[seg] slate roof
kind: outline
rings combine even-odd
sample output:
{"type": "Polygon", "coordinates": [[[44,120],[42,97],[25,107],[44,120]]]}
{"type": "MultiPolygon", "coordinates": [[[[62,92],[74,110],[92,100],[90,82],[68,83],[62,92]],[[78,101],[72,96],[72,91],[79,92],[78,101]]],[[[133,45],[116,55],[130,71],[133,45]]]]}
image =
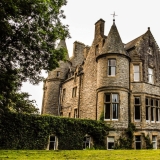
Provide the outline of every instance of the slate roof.
{"type": "Polygon", "coordinates": [[[140,36],[131,41],[126,44],[125,45],[125,49],[128,50],[134,47],[142,37],[144,34],[140,36]]]}
{"type": "Polygon", "coordinates": [[[120,36],[116,26],[114,21],[113,24],[111,27],[110,31],[108,35],[105,43],[102,49],[102,54],[109,53],[117,53],[126,54],[126,52],[124,48],[124,44],[123,44],[120,36]]]}

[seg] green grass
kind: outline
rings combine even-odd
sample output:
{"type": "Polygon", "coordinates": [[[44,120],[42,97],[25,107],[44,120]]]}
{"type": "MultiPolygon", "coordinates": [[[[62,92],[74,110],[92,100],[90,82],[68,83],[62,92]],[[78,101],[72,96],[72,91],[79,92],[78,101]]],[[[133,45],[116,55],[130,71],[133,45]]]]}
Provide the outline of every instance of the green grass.
{"type": "Polygon", "coordinates": [[[0,150],[0,160],[4,160],[8,159],[13,160],[160,160],[160,150],[71,150],[55,151],[35,150],[0,150]]]}

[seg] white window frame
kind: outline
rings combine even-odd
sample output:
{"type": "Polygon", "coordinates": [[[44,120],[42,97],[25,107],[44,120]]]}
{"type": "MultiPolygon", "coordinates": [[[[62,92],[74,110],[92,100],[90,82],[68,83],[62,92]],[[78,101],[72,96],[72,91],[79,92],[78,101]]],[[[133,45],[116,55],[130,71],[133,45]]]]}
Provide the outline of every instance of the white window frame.
{"type": "Polygon", "coordinates": [[[108,76],[114,77],[115,75],[116,77],[116,59],[112,58],[114,59],[108,59],[108,76]],[[115,61],[115,65],[111,65],[110,63],[112,63],[110,62],[114,60],[115,61]],[[110,70],[111,72],[114,67],[114,74],[112,74],[112,71],[110,74],[110,70]]]}
{"type": "Polygon", "coordinates": [[[104,104],[104,120],[107,120],[118,121],[119,117],[119,110],[120,106],[119,99],[119,94],[117,93],[107,93],[103,96],[105,96],[104,99],[106,98],[106,95],[110,95],[110,102],[106,102],[105,100],[104,104]],[[109,105],[110,109],[110,119],[107,119],[105,115],[106,111],[106,105],[109,104],[110,106],[109,105]],[[113,109],[114,105],[116,105],[117,110],[117,114],[116,112],[118,118],[113,118],[113,109]],[[117,99],[118,101],[117,102],[113,102],[113,95],[117,95],[117,99]]]}
{"type": "Polygon", "coordinates": [[[135,65],[137,64],[133,65],[134,77],[133,77],[135,82],[139,82],[140,80],[140,65],[135,65]],[[138,75],[138,79],[134,78],[137,76],[135,75],[138,75]],[[138,67],[138,71],[136,71],[136,67],[138,67]]]}
{"type": "Polygon", "coordinates": [[[107,137],[107,150],[112,150],[114,149],[115,141],[115,140],[114,136],[111,136],[107,137]],[[113,148],[111,149],[109,147],[109,143],[113,143],[113,148]]]}
{"type": "Polygon", "coordinates": [[[141,143],[142,139],[141,141],[141,135],[135,135],[135,149],[138,149],[136,147],[136,143],[140,143],[140,149],[142,149],[142,141],[141,143]],[[140,141],[138,141],[136,140],[136,136],[139,136],[140,137],[140,141]]]}
{"type": "Polygon", "coordinates": [[[152,136],[152,141],[153,149],[157,149],[157,136],[153,135],[152,136]],[[154,148],[154,146],[155,146],[155,147],[154,148]]]}
{"type": "Polygon", "coordinates": [[[54,143],[54,147],[53,150],[56,150],[58,149],[58,137],[54,135],[50,135],[49,138],[48,150],[52,150],[53,149],[50,149],[51,142],[52,143],[54,143]],[[51,137],[54,137],[55,140],[53,141],[52,142],[51,137]]]}
{"type": "Polygon", "coordinates": [[[154,84],[154,73],[152,68],[148,68],[148,83],[153,84],[154,84]]]}
{"type": "Polygon", "coordinates": [[[91,137],[88,135],[86,135],[83,140],[83,149],[90,149],[91,145],[91,137]],[[87,148],[87,146],[88,146],[88,147],[87,148]]]}

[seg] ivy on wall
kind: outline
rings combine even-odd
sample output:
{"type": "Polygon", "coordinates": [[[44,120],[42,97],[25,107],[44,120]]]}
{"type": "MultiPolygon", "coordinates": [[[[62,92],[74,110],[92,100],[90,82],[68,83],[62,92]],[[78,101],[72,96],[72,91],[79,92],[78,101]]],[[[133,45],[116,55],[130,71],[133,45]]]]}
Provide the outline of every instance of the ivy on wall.
{"type": "Polygon", "coordinates": [[[45,116],[37,115],[18,114],[14,113],[5,113],[0,116],[0,149],[47,149],[49,135],[56,135],[58,138],[58,149],[72,150],[75,149],[83,149],[83,139],[86,134],[90,135],[93,139],[94,147],[95,149],[99,149],[106,148],[106,145],[104,140],[110,129],[107,125],[102,122],[93,120],[75,119],[67,118],[44,115],[45,116]]]}

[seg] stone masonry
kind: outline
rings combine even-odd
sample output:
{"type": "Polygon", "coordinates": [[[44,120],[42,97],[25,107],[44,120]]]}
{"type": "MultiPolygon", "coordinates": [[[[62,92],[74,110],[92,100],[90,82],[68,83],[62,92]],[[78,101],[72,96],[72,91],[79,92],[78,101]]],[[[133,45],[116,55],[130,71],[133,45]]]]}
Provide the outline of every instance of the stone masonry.
{"type": "MultiPolygon", "coordinates": [[[[122,136],[129,123],[134,123],[137,129],[134,133],[134,139],[133,148],[138,149],[145,148],[145,142],[143,137],[148,135],[153,143],[155,149],[160,148],[160,62],[160,55],[159,48],[149,28],[146,32],[137,38],[125,44],[122,41],[114,20],[107,37],[104,35],[105,21],[101,19],[95,23],[95,30],[93,42],[91,46],[88,46],[80,42],[76,41],[73,47],[73,55],[70,59],[67,54],[67,62],[59,61],[59,67],[49,73],[48,77],[44,82],[44,91],[42,107],[42,114],[51,114],[57,116],[61,116],[73,118],[81,118],[97,120],[103,119],[105,122],[115,128],[115,131],[110,131],[108,136],[106,138],[107,149],[111,149],[110,143],[114,145],[117,139],[122,136]]],[[[62,47],[66,47],[65,41],[61,40],[58,48],[62,47]]]]}

